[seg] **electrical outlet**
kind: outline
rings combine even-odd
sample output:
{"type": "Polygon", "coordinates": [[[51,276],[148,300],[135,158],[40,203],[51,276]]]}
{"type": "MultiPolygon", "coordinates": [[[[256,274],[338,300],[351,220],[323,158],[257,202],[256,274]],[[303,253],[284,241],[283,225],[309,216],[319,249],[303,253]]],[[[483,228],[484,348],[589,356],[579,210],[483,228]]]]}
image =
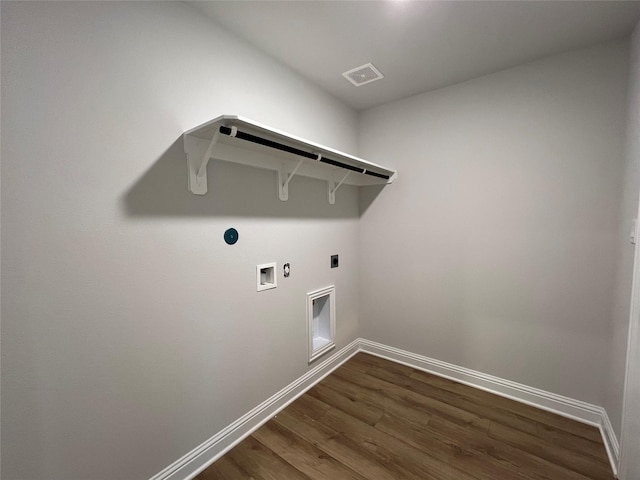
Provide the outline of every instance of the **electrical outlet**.
{"type": "Polygon", "coordinates": [[[338,255],[332,255],[331,258],[331,268],[337,268],[339,265],[339,260],[338,255]]]}

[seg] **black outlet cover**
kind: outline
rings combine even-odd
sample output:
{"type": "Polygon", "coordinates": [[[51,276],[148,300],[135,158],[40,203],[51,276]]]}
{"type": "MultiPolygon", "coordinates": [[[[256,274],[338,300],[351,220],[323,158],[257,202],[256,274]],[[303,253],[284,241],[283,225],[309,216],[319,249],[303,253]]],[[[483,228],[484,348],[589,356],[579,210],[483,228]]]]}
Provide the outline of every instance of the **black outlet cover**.
{"type": "Polygon", "coordinates": [[[331,268],[337,268],[339,265],[339,260],[338,255],[332,255],[331,258],[331,268]]]}

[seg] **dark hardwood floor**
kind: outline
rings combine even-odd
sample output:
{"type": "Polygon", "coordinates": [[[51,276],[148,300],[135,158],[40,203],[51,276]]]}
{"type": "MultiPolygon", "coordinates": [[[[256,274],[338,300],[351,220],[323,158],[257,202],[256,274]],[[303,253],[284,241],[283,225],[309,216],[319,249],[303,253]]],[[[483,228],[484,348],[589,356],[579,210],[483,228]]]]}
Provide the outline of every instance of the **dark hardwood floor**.
{"type": "Polygon", "coordinates": [[[467,480],[514,479],[539,480],[612,480],[613,476],[598,429],[516,402],[439,377],[369,355],[360,353],[314,387],[199,475],[196,480],[235,479],[394,480],[398,479],[467,480]]]}

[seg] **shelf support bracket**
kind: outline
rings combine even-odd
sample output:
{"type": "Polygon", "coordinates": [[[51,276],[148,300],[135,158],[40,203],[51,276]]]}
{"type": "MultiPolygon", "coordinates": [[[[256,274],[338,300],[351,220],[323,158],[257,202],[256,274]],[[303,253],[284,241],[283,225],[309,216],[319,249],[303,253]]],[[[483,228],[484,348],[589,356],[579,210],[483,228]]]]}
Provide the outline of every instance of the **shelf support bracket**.
{"type": "Polygon", "coordinates": [[[292,171],[293,172],[287,174],[285,164],[282,164],[281,168],[278,171],[278,191],[279,197],[281,201],[288,201],[288,186],[291,180],[295,175],[297,171],[304,161],[304,159],[301,159],[292,171]]]}
{"type": "Polygon", "coordinates": [[[331,205],[335,205],[335,194],[337,191],[347,178],[351,172],[348,171],[336,186],[334,181],[332,177],[328,181],[327,189],[328,193],[328,200],[331,205]]]}
{"type": "Polygon", "coordinates": [[[203,195],[207,193],[207,165],[212,155],[213,150],[219,139],[219,132],[217,129],[208,144],[203,140],[187,135],[184,138],[184,146],[187,157],[188,171],[188,188],[193,194],[203,195]]]}

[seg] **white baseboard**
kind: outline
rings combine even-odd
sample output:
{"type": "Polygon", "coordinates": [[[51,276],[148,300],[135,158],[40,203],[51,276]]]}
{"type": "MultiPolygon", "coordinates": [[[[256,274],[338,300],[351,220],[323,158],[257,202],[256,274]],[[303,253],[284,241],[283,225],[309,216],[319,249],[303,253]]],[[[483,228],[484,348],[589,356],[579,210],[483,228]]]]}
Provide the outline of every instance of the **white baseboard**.
{"type": "Polygon", "coordinates": [[[619,456],[619,450],[618,441],[607,414],[603,407],[598,406],[490,375],[378,343],[363,339],[359,339],[359,351],[377,356],[446,378],[535,407],[599,428],[601,433],[613,472],[617,477],[617,467],[619,456]]]}
{"type": "Polygon", "coordinates": [[[359,339],[351,343],[266,400],[246,414],[216,434],[172,464],[154,476],[149,480],[191,480],[210,465],[283,409],[359,351],[359,339]]]}
{"type": "Polygon", "coordinates": [[[600,406],[602,415],[601,424],[599,425],[603,440],[615,478],[618,478],[618,470],[620,454],[619,442],[609,418],[605,409],[600,406]]]}
{"type": "Polygon", "coordinates": [[[462,367],[364,339],[357,339],[305,374],[166,468],[154,476],[149,480],[191,480],[219,458],[304,393],[357,353],[364,352],[443,377],[569,418],[599,428],[613,471],[616,476],[619,457],[619,443],[605,410],[601,407],[462,367]]]}

